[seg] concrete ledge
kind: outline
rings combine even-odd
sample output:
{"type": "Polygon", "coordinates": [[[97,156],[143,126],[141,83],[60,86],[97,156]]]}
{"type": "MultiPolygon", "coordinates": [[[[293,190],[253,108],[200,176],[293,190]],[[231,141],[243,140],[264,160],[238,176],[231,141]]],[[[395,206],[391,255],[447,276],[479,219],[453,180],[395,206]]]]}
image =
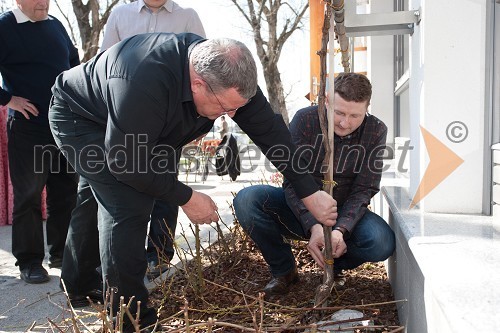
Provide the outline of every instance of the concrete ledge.
{"type": "Polygon", "coordinates": [[[493,218],[488,216],[425,213],[417,208],[408,210],[411,199],[406,188],[394,187],[383,187],[383,215],[396,233],[397,245],[395,254],[389,259],[388,266],[389,279],[393,288],[396,299],[407,299],[406,303],[401,303],[398,308],[401,324],[406,326],[407,332],[417,333],[432,332],[498,332],[500,325],[500,243],[500,232],[493,227],[493,218]]]}

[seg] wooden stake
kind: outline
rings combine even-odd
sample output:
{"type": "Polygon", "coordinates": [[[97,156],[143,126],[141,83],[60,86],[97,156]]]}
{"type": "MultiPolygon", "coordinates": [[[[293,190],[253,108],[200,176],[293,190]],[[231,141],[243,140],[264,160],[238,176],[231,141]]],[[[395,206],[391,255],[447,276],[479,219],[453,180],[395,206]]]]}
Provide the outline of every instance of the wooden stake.
{"type": "MultiPolygon", "coordinates": [[[[333,179],[334,173],[334,114],[333,110],[334,100],[334,75],[335,71],[332,65],[330,69],[330,85],[329,103],[332,107],[328,111],[326,108],[326,82],[327,70],[326,65],[330,26],[332,11],[335,13],[335,25],[341,48],[344,71],[349,72],[348,46],[348,41],[345,35],[344,18],[344,0],[333,0],[330,2],[326,2],[326,7],[322,31],[322,35],[321,50],[317,53],[320,57],[320,84],[318,96],[318,113],[325,151],[325,157],[323,163],[323,167],[327,166],[323,182],[323,190],[332,195],[336,184],[333,179]]],[[[315,307],[321,306],[326,307],[328,298],[334,286],[334,267],[333,252],[331,240],[332,227],[323,226],[323,230],[325,239],[325,247],[324,251],[325,259],[325,265],[323,283],[317,288],[315,298],[315,307]]]]}
{"type": "MultiPolygon", "coordinates": [[[[331,6],[326,5],[324,20],[322,31],[322,35],[321,50],[317,53],[320,57],[320,84],[318,96],[318,113],[321,130],[323,138],[323,143],[325,151],[325,157],[322,165],[327,166],[323,182],[323,190],[332,195],[333,191],[333,133],[329,136],[329,124],[333,124],[333,111],[328,116],[325,104],[326,76],[326,63],[328,43],[329,39],[330,21],[332,10],[331,6]]],[[[316,290],[315,301],[315,306],[326,306],[326,300],[330,294],[334,284],[333,263],[333,257],[331,239],[332,227],[328,226],[323,226],[323,230],[325,239],[325,247],[324,251],[325,259],[324,275],[323,282],[316,290]]]]}

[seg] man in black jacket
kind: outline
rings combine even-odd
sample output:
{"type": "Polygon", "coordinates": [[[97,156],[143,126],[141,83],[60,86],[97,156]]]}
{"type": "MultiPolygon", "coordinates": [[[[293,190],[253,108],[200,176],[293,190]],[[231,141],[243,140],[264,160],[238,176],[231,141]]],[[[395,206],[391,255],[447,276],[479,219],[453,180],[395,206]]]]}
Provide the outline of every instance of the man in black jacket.
{"type": "MultiPolygon", "coordinates": [[[[154,198],[169,201],[179,206],[193,223],[210,223],[218,220],[217,207],[209,196],[194,190],[176,179],[176,155],[182,146],[210,130],[218,117],[226,114],[233,119],[283,172],[316,219],[327,225],[334,224],[336,216],[336,203],[329,195],[319,189],[310,175],[296,172],[303,169],[305,161],[289,159],[295,149],[286,126],[280,116],[275,115],[257,85],[256,65],[249,51],[242,43],[228,39],[206,40],[192,34],[148,34],[134,36],[115,45],[86,63],[59,76],[53,88],[54,97],[49,116],[52,131],[57,142],[77,171],[89,181],[99,205],[99,238],[104,282],[113,289],[114,305],[118,306],[119,297],[124,295],[126,303],[133,295],[141,304],[141,327],[148,326],[156,320],[155,311],[146,307],[148,294],[143,281],[146,265],[144,254],[144,239],[154,198]]],[[[96,286],[95,278],[89,278],[86,286],[81,286],[83,294],[96,286]]],[[[132,312],[138,311],[133,305],[132,312]]]]}

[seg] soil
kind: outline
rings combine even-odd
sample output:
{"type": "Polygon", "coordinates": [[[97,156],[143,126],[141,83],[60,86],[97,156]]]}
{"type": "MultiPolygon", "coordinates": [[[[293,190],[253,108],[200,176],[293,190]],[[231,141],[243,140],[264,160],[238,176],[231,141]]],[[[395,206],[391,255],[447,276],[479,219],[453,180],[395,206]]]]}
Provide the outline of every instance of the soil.
{"type": "MultiPolygon", "coordinates": [[[[253,242],[244,235],[240,228],[235,226],[229,234],[223,237],[208,249],[204,249],[200,260],[186,261],[184,267],[171,277],[164,280],[150,298],[153,306],[159,309],[163,332],[242,332],[246,331],[275,332],[302,332],[306,329],[313,332],[312,324],[320,320],[328,320],[334,312],[340,309],[355,309],[364,313],[363,319],[370,319],[375,332],[398,332],[403,328],[399,326],[395,302],[383,263],[369,263],[350,271],[344,272],[345,284],[334,288],[328,301],[328,308],[320,311],[313,308],[316,287],[322,283],[323,271],[316,265],[306,249],[306,242],[291,242],[295,256],[301,282],[294,285],[288,294],[266,301],[259,293],[271,277],[263,258],[253,242]]],[[[367,330],[354,329],[353,332],[364,332],[367,330]]]]}

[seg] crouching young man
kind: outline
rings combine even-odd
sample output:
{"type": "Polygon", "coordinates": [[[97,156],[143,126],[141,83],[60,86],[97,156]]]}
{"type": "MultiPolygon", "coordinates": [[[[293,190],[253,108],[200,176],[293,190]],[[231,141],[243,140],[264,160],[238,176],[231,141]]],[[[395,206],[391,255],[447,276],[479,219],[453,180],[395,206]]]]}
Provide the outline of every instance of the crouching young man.
{"type": "MultiPolygon", "coordinates": [[[[379,216],[367,208],[371,199],[380,189],[382,162],[382,154],[385,147],[387,128],[382,121],[367,112],[372,92],[370,81],[364,76],[354,73],[342,73],[335,80],[334,119],[334,179],[337,184],[332,195],[337,202],[338,216],[332,232],[332,244],[335,275],[341,274],[342,270],[353,269],[366,262],[384,261],[393,253],[395,246],[395,236],[388,224],[379,216]]],[[[324,238],[322,225],[309,212],[285,178],[283,188],[266,185],[251,186],[240,191],[233,201],[239,223],[260,249],[265,260],[269,266],[272,278],[264,288],[266,296],[286,294],[293,283],[298,282],[298,275],[291,247],[283,238],[309,240],[307,248],[313,258],[319,266],[324,267],[324,238]]],[[[321,186],[323,177],[321,170],[325,154],[316,105],[298,111],[290,125],[293,142],[300,147],[299,151],[310,163],[307,171],[312,174],[317,184],[321,186]]]]}

